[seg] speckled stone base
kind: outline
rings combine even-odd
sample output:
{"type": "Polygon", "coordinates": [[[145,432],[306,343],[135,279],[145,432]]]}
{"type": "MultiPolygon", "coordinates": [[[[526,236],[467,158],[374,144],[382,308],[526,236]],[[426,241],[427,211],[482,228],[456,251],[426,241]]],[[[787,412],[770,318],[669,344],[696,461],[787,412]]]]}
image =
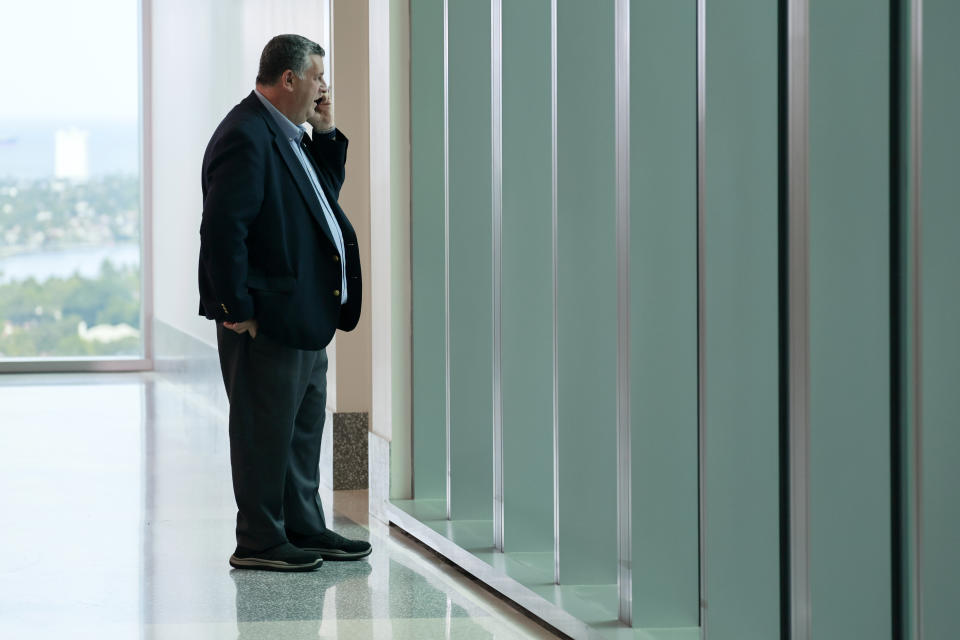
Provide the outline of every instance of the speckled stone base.
{"type": "Polygon", "coordinates": [[[368,442],[369,414],[364,412],[352,413],[338,413],[333,415],[333,486],[334,490],[355,489],[368,489],[368,442]]]}

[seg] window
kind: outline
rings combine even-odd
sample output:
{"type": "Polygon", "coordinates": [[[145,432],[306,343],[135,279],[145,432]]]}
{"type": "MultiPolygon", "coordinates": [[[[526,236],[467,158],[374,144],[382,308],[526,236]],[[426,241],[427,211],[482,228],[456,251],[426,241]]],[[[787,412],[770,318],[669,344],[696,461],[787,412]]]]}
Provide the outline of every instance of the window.
{"type": "Polygon", "coordinates": [[[141,257],[140,94],[139,3],[134,0],[47,0],[36,4],[3,0],[0,27],[0,63],[5,81],[0,89],[0,359],[142,358],[141,257]]]}

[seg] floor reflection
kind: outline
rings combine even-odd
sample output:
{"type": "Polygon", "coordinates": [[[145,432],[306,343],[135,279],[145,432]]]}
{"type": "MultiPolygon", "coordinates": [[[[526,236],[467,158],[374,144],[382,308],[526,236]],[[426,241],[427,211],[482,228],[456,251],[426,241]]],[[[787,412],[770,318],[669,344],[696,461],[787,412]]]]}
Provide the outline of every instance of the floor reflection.
{"type": "Polygon", "coordinates": [[[152,374],[99,374],[91,375],[0,376],[0,508],[5,515],[0,537],[5,553],[0,555],[0,638],[95,638],[297,640],[304,638],[506,638],[551,637],[549,633],[387,525],[366,519],[366,491],[321,492],[329,520],[342,534],[371,540],[375,551],[365,562],[326,562],[316,573],[290,574],[231,570],[226,561],[233,549],[234,505],[230,480],[224,399],[205,397],[174,379],[152,374]]]}

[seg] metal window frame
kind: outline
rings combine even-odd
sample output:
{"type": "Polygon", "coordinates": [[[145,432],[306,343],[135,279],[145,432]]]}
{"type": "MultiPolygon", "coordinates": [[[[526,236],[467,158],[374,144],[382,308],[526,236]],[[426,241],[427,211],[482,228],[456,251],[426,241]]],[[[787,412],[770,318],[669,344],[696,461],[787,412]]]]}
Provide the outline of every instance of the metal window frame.
{"type": "Polygon", "coordinates": [[[913,640],[924,640],[923,612],[923,561],[922,458],[923,432],[922,396],[922,334],[921,317],[922,285],[921,274],[922,224],[921,190],[922,186],[923,82],[923,0],[909,0],[910,18],[910,115],[909,130],[911,153],[913,161],[911,169],[912,195],[909,205],[909,223],[911,238],[911,303],[909,311],[912,321],[910,341],[913,402],[908,436],[913,449],[911,474],[913,483],[908,526],[912,529],[908,554],[911,559],[910,582],[913,586],[912,601],[911,631],[913,640]]]}
{"type": "Polygon", "coordinates": [[[447,520],[452,519],[451,416],[451,369],[450,346],[451,329],[450,320],[450,218],[449,125],[449,0],[443,0],[443,116],[443,135],[444,231],[444,333],[445,383],[444,387],[445,399],[446,497],[445,504],[447,520]]]}
{"type": "Polygon", "coordinates": [[[491,177],[492,199],[492,313],[493,335],[492,381],[493,399],[493,537],[495,550],[501,552],[505,551],[504,501],[503,424],[502,389],[502,187],[503,174],[502,167],[502,0],[491,0],[491,145],[492,173],[491,177]]]}
{"type": "Polygon", "coordinates": [[[554,544],[554,583],[559,585],[561,581],[560,569],[559,486],[559,377],[558,373],[559,353],[558,327],[559,321],[558,296],[559,289],[558,268],[558,122],[558,0],[550,0],[551,34],[550,38],[551,108],[551,212],[553,296],[552,301],[552,331],[553,345],[552,376],[553,488],[554,544]]]}
{"type": "Polygon", "coordinates": [[[706,598],[707,588],[707,573],[706,544],[707,516],[706,463],[707,457],[706,442],[706,246],[705,210],[706,160],[706,0],[697,0],[696,13],[696,118],[697,261],[697,396],[698,448],[699,584],[700,596],[699,611],[702,640],[708,639],[706,598]]]}
{"type": "Polygon", "coordinates": [[[632,627],[632,483],[630,350],[630,7],[629,0],[615,0],[615,164],[616,198],[617,318],[618,331],[616,408],[617,436],[617,494],[618,568],[617,577],[620,621],[632,627]]]}
{"type": "Polygon", "coordinates": [[[786,47],[786,129],[787,321],[787,404],[789,527],[789,627],[791,640],[809,640],[811,631],[809,567],[810,552],[809,505],[809,459],[810,437],[809,410],[809,187],[808,165],[809,149],[809,0],[786,0],[786,47]]]}

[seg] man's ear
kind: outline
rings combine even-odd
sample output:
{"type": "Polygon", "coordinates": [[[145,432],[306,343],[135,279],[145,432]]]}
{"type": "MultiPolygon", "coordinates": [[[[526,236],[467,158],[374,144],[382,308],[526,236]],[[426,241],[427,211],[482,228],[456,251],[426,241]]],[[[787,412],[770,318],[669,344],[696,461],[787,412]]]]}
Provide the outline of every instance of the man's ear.
{"type": "Polygon", "coordinates": [[[292,70],[285,70],[282,76],[282,82],[284,87],[293,88],[294,74],[292,70]]]}

